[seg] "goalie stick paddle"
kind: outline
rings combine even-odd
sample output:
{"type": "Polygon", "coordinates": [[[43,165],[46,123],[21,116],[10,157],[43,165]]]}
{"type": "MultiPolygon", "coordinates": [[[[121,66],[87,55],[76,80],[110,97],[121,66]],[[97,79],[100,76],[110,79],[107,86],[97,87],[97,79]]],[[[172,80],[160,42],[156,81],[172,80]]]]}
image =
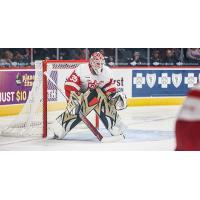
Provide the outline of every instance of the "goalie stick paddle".
{"type": "MultiPolygon", "coordinates": [[[[79,116],[81,119],[91,131],[97,138],[100,141],[105,142],[107,141],[104,141],[105,139],[104,137],[104,140],[103,140],[102,141],[103,137],[101,134],[93,125],[87,118],[80,109],[79,114],[79,116]]],[[[68,100],[68,99],[61,89],[60,89],[54,81],[49,75],[46,71],[44,73],[46,76],[54,85],[59,91],[66,100],[68,100]]]]}

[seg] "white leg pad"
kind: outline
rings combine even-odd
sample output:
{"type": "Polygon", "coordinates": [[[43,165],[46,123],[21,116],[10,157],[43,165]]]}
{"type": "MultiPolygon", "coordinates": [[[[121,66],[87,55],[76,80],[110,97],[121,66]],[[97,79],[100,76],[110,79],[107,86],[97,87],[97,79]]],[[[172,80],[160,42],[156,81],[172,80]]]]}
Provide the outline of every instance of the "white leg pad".
{"type": "Polygon", "coordinates": [[[65,137],[66,133],[62,126],[61,126],[56,120],[53,124],[49,125],[48,130],[48,134],[47,138],[54,138],[56,136],[57,139],[63,139],[65,137]]]}
{"type": "Polygon", "coordinates": [[[109,129],[109,131],[111,134],[111,135],[115,136],[119,135],[123,135],[125,133],[126,129],[126,128],[122,121],[121,122],[121,118],[119,117],[116,122],[115,126],[111,129],[109,129]]]}

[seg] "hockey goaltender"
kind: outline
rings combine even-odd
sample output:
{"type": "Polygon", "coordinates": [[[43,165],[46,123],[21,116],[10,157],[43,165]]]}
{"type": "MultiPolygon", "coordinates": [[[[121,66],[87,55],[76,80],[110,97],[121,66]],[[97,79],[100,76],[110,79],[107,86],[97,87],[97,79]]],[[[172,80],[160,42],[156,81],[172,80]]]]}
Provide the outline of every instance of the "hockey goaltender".
{"type": "Polygon", "coordinates": [[[105,65],[105,60],[103,55],[99,52],[94,52],[91,56],[88,63],[82,64],[77,67],[66,80],[65,85],[64,85],[67,102],[66,110],[62,114],[57,117],[55,121],[51,126],[48,131],[50,138],[59,139],[63,139],[79,122],[83,121],[82,116],[86,116],[93,110],[97,113],[100,119],[110,134],[112,138],[117,138],[122,141],[125,138],[124,133],[125,127],[120,118],[118,111],[127,108],[127,100],[126,95],[121,92],[117,91],[117,87],[113,79],[112,70],[105,65]]]}

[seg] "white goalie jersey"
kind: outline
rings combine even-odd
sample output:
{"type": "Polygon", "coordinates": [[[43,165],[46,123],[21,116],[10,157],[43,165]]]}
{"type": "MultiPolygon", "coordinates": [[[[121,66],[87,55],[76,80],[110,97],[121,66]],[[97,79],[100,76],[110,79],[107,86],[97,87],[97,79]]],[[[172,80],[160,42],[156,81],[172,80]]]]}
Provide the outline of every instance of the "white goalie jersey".
{"type": "Polygon", "coordinates": [[[84,92],[88,90],[89,89],[94,89],[98,87],[102,89],[107,96],[111,95],[112,93],[116,93],[117,89],[116,90],[116,86],[114,83],[112,70],[106,66],[104,66],[102,71],[101,73],[97,75],[93,73],[92,72],[90,67],[89,64],[81,64],[78,68],[74,70],[70,76],[68,77],[65,83],[65,91],[67,96],[69,97],[71,91],[80,92],[84,92]]]}

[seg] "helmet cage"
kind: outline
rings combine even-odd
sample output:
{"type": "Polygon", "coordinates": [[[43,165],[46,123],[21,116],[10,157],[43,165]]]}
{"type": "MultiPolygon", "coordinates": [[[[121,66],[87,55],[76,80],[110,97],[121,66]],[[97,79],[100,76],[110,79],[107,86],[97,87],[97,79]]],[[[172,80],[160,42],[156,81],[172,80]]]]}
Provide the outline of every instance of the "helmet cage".
{"type": "Polygon", "coordinates": [[[92,54],[90,58],[90,62],[89,62],[91,67],[97,75],[101,73],[103,69],[103,65],[105,64],[105,60],[102,54],[98,52],[96,52],[92,54]]]}

